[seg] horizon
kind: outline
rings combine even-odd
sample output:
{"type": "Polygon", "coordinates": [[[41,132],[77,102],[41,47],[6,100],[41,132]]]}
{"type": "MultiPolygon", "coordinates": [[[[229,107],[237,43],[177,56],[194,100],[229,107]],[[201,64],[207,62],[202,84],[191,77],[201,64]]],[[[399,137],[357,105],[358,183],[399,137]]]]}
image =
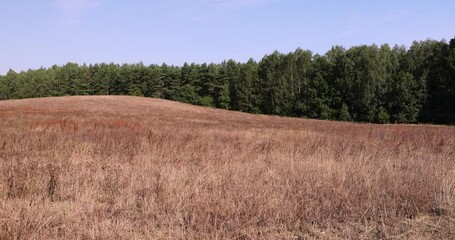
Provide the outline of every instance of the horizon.
{"type": "MultiPolygon", "coordinates": [[[[322,56],[324,55],[333,48],[339,46],[345,48],[346,50],[350,49],[340,45],[332,45],[326,52],[322,53],[317,53],[309,49],[304,49],[298,46],[296,49],[285,52],[281,52],[277,50],[273,50],[265,54],[261,57],[256,59],[252,57],[247,58],[242,61],[235,59],[222,59],[217,62],[212,61],[210,62],[193,62],[185,61],[179,64],[170,64],[166,62],[152,63],[144,63],[143,61],[133,62],[88,62],[73,62],[69,61],[64,63],[58,64],[54,64],[47,66],[42,66],[34,68],[23,69],[21,70],[9,69],[3,74],[0,73],[0,75],[7,75],[8,71],[12,70],[17,73],[25,72],[31,70],[45,69],[49,69],[55,66],[62,67],[67,64],[76,64],[79,66],[92,66],[98,64],[105,64],[109,65],[112,64],[121,66],[126,64],[129,65],[134,65],[155,66],[160,66],[165,65],[173,67],[182,67],[186,64],[194,64],[198,65],[207,64],[220,64],[226,61],[233,60],[239,63],[247,63],[251,59],[257,62],[259,62],[265,57],[271,54],[276,51],[282,54],[294,53],[298,49],[307,50],[312,52],[313,56],[317,55],[317,54],[322,56]]],[[[372,46],[374,45],[380,47],[384,45],[388,45],[391,47],[399,46],[397,47],[405,47],[406,50],[409,50],[410,46],[402,44],[401,45],[397,44],[392,45],[387,43],[383,43],[379,44],[371,43],[373,44],[362,44],[350,46],[350,48],[353,47],[366,45],[367,46],[372,46]]],[[[413,40],[417,42],[431,40],[429,41],[442,41],[449,44],[450,39],[440,39],[426,38],[428,39],[417,40],[413,40]]]]}
{"type": "Polygon", "coordinates": [[[44,2],[24,1],[2,3],[0,11],[0,22],[7,23],[3,27],[4,35],[0,42],[0,75],[4,75],[11,69],[17,72],[25,71],[29,69],[48,68],[54,65],[63,65],[69,62],[88,65],[100,63],[133,64],[141,62],[147,65],[165,63],[169,65],[181,66],[185,63],[218,63],[230,59],[240,62],[246,62],[250,57],[258,61],[264,56],[276,50],[283,53],[291,52],[299,48],[323,55],[334,46],[342,46],[347,49],[353,46],[374,44],[379,46],[385,44],[410,47],[413,41],[422,41],[428,39],[449,41],[454,36],[455,18],[450,10],[455,8],[455,3],[450,1],[435,1],[431,2],[415,1],[387,1],[378,3],[322,1],[314,3],[307,1],[260,0],[196,0],[189,3],[182,0],[165,0],[153,1],[137,0],[125,3],[103,0],[49,0],[44,2]]]}

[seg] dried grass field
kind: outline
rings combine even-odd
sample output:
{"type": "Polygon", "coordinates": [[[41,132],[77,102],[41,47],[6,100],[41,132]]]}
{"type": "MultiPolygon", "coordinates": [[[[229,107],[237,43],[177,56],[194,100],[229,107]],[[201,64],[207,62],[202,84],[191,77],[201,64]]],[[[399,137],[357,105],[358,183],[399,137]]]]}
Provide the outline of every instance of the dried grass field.
{"type": "Polygon", "coordinates": [[[455,127],[424,125],[373,125],[299,119],[247,114],[194,106],[162,100],[133,97],[98,96],[94,97],[65,97],[4,101],[0,102],[0,239],[455,239],[455,127]]]}

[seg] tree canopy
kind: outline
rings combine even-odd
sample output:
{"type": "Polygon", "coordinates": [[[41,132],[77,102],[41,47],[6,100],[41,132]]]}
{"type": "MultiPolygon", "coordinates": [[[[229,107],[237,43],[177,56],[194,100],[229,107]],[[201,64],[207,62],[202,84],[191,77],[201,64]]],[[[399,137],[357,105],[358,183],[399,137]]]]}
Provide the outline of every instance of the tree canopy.
{"type": "Polygon", "coordinates": [[[430,40],[414,42],[410,47],[382,45],[356,46],[346,49],[340,46],[335,46],[324,55],[314,54],[310,51],[299,49],[286,55],[276,51],[264,57],[258,62],[251,58],[245,63],[228,60],[218,64],[206,64],[186,63],[182,66],[131,64],[107,64],[81,65],[74,63],[19,72],[11,70],[5,75],[0,77],[0,100],[71,95],[131,95],[169,99],[187,103],[246,112],[321,119],[382,123],[414,123],[419,122],[445,124],[455,124],[455,38],[449,42],[430,40]]]}

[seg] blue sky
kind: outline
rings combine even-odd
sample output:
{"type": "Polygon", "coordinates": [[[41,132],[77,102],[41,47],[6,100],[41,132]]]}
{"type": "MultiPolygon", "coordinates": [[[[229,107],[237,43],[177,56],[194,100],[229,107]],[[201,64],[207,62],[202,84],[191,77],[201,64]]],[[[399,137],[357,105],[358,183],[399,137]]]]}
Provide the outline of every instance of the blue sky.
{"type": "Polygon", "coordinates": [[[455,1],[390,0],[377,1],[357,0],[352,1],[330,0],[309,1],[301,0],[104,0],[0,0],[0,74],[5,74],[10,68],[17,71],[64,64],[68,62],[85,63],[98,63],[102,62],[160,64],[164,62],[169,64],[180,65],[186,62],[220,62],[225,59],[234,59],[238,61],[245,61],[250,57],[259,60],[265,55],[274,51],[289,52],[299,47],[323,54],[334,45],[350,46],[362,44],[396,44],[409,46],[413,40],[424,40],[428,38],[449,40],[455,36],[455,1]]]}

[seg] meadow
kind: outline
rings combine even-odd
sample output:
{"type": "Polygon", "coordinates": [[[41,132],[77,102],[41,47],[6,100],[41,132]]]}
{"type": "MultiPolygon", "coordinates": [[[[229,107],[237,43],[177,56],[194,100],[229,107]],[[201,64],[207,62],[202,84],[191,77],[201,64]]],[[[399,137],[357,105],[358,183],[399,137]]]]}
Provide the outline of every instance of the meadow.
{"type": "Polygon", "coordinates": [[[196,106],[159,99],[121,96],[79,96],[0,101],[0,239],[451,239],[455,234],[455,127],[430,125],[383,125],[328,121],[257,115],[196,106]]]}

